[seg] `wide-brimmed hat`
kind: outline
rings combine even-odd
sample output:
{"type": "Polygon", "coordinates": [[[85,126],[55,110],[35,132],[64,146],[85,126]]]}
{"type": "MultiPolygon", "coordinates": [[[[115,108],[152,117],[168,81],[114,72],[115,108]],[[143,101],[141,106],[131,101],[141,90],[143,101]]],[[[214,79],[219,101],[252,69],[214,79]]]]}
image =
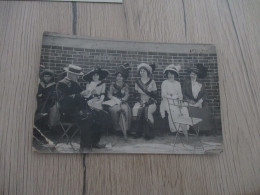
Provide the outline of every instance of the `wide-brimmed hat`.
{"type": "Polygon", "coordinates": [[[179,71],[181,70],[181,66],[179,65],[169,64],[171,65],[169,65],[164,69],[163,74],[166,74],[168,71],[176,73],[177,76],[179,76],[179,71]]]}
{"type": "Polygon", "coordinates": [[[46,69],[44,70],[40,73],[40,77],[43,78],[44,75],[48,75],[52,77],[53,79],[54,75],[54,72],[52,70],[46,69]]]}
{"type": "Polygon", "coordinates": [[[137,70],[139,74],[141,68],[143,68],[147,70],[151,75],[155,69],[155,64],[149,64],[151,65],[144,63],[142,63],[138,65],[137,70]]]}
{"type": "Polygon", "coordinates": [[[83,75],[82,68],[78,66],[71,64],[69,66],[64,68],[65,71],[73,74],[82,76],[83,75]]]}
{"type": "Polygon", "coordinates": [[[195,64],[195,66],[191,67],[189,70],[189,72],[193,72],[194,73],[200,78],[205,78],[207,75],[207,71],[208,69],[204,66],[202,65],[204,64],[195,64]]]}
{"type": "Polygon", "coordinates": [[[83,76],[83,79],[86,81],[91,81],[94,74],[98,74],[99,76],[99,80],[103,80],[108,76],[109,72],[107,70],[103,70],[99,67],[96,67],[83,76]]]}
{"type": "Polygon", "coordinates": [[[130,65],[127,63],[122,65],[121,64],[118,68],[117,66],[116,73],[115,72],[116,75],[120,73],[121,74],[123,78],[127,79],[129,75],[129,72],[131,69],[130,65]]]}

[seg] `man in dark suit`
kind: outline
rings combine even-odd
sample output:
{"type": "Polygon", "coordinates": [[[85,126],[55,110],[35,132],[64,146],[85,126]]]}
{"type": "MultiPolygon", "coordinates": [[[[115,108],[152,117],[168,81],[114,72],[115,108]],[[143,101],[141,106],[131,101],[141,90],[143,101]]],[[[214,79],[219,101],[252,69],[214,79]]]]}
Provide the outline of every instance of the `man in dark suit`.
{"type": "Polygon", "coordinates": [[[90,109],[88,109],[84,99],[85,91],[82,90],[78,82],[79,77],[83,75],[82,68],[74,65],[70,65],[64,69],[67,73],[66,77],[57,83],[58,103],[59,101],[60,107],[61,119],[64,121],[70,121],[74,123],[78,124],[81,133],[81,137],[80,146],[82,151],[84,148],[88,149],[93,147],[96,148],[103,148],[106,146],[99,144],[101,136],[100,132],[98,134],[94,131],[98,131],[100,130],[93,129],[92,126],[95,120],[95,116],[92,114],[90,109]]]}

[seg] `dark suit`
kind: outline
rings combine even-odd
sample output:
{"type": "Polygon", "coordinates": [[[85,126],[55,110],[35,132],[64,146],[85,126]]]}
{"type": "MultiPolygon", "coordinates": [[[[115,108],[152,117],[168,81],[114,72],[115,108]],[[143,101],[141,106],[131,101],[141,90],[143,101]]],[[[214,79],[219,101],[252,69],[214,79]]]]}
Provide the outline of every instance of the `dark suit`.
{"type": "Polygon", "coordinates": [[[101,136],[101,132],[99,128],[95,128],[96,120],[95,112],[91,111],[87,106],[85,99],[81,95],[82,90],[79,84],[65,77],[65,78],[57,83],[58,101],[60,105],[60,109],[61,117],[64,117],[63,120],[68,120],[79,125],[81,134],[81,138],[80,143],[81,148],[91,148],[93,144],[97,144],[100,140],[101,136]]]}

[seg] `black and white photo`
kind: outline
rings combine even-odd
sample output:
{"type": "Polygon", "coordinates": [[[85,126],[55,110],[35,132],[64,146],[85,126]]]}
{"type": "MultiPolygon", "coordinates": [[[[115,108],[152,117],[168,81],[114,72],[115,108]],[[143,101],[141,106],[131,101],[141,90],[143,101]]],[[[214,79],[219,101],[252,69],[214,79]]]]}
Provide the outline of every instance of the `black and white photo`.
{"type": "Polygon", "coordinates": [[[165,154],[214,154],[222,152],[222,137],[220,103],[217,56],[216,47],[210,44],[194,44],[143,42],[116,40],[58,34],[45,32],[43,36],[41,56],[39,63],[39,81],[34,85],[38,87],[36,98],[36,107],[33,132],[33,147],[36,151],[44,153],[142,153],[165,154]]]}

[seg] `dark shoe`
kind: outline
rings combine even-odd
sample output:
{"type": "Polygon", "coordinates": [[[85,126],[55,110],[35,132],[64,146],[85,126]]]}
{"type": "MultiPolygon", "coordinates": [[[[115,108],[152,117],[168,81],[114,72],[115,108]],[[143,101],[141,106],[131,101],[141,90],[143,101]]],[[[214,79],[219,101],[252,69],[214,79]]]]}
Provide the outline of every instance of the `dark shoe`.
{"type": "Polygon", "coordinates": [[[93,148],[97,148],[100,149],[105,148],[106,145],[104,144],[95,144],[94,143],[93,148]]]}

